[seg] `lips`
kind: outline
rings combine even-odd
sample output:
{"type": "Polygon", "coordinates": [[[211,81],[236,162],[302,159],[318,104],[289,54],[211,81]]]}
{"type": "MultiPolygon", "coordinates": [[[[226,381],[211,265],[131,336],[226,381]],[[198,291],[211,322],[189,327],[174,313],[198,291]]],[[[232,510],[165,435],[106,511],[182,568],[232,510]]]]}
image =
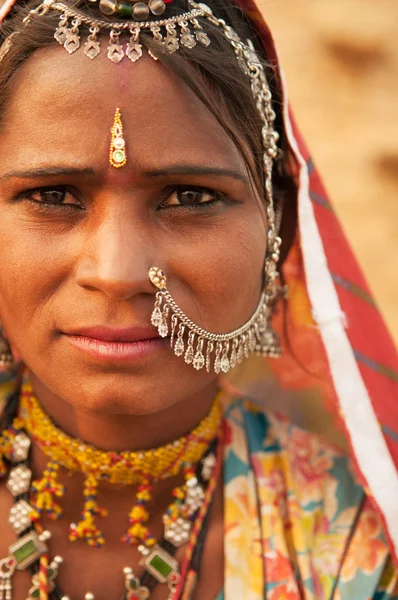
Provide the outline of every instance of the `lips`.
{"type": "Polygon", "coordinates": [[[156,352],[163,351],[168,347],[169,342],[168,338],[160,338],[155,328],[151,327],[144,327],[114,328],[106,326],[94,326],[73,329],[62,332],[62,336],[65,341],[69,343],[71,347],[87,356],[92,360],[108,363],[116,365],[128,361],[135,361],[144,359],[156,352]]]}
{"type": "Polygon", "coordinates": [[[93,326],[91,327],[84,327],[62,332],[66,335],[73,336],[79,336],[105,342],[114,343],[131,343],[154,339],[160,336],[154,327],[140,327],[140,326],[125,328],[113,328],[106,326],[93,326]]]}

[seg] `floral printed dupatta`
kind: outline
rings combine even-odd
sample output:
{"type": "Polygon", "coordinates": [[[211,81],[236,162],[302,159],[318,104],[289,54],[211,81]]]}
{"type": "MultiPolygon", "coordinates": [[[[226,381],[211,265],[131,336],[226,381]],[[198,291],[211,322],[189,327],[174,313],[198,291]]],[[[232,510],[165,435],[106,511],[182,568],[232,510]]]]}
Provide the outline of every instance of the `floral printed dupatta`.
{"type": "Polygon", "coordinates": [[[223,595],[216,600],[328,600],[398,600],[398,571],[394,568],[382,521],[350,469],[350,462],[341,450],[325,442],[322,438],[297,427],[285,418],[264,412],[240,398],[228,402],[225,421],[224,504],[225,535],[224,540],[225,580],[223,595]]]}
{"type": "MultiPolygon", "coordinates": [[[[234,381],[235,387],[244,390],[273,406],[275,395],[281,394],[281,406],[285,401],[293,420],[324,433],[330,429],[335,442],[335,433],[330,426],[332,419],[343,434],[359,479],[383,521],[393,555],[398,561],[398,363],[396,350],[370,294],[363,276],[342,231],[313,162],[291,115],[284,78],[270,32],[253,0],[239,0],[238,4],[245,11],[261,38],[268,56],[278,71],[284,98],[284,120],[298,184],[298,225],[295,242],[283,267],[283,272],[290,289],[285,316],[290,345],[294,354],[287,348],[280,360],[269,359],[266,364],[253,361],[240,379],[234,381]]],[[[282,317],[279,328],[283,337],[282,317]]]]}

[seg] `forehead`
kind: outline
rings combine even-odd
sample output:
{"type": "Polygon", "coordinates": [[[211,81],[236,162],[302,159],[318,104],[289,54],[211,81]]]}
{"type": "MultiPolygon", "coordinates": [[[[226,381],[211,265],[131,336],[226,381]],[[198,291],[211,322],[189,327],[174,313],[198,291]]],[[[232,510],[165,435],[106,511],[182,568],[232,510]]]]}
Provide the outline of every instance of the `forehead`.
{"type": "Polygon", "coordinates": [[[187,152],[191,160],[210,160],[225,166],[225,161],[236,167],[242,163],[239,153],[219,123],[182,80],[159,62],[146,55],[134,64],[125,58],[118,66],[108,60],[104,51],[92,62],[81,50],[70,56],[63,48],[52,47],[39,50],[26,62],[17,74],[13,84],[5,118],[1,126],[0,145],[3,166],[17,161],[46,159],[50,153],[53,160],[61,159],[75,161],[78,155],[88,156],[99,163],[107,160],[107,149],[109,145],[109,134],[116,108],[120,108],[130,155],[138,165],[151,166],[154,161],[187,158],[187,152]]]}

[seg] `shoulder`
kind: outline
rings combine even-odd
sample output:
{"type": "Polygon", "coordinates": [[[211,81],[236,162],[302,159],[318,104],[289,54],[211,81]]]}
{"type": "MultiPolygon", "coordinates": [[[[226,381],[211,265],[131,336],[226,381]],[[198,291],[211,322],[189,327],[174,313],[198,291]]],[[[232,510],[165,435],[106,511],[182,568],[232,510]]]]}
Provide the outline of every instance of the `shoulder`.
{"type": "Polygon", "coordinates": [[[287,463],[298,467],[305,462],[317,465],[318,472],[326,473],[333,465],[340,464],[351,471],[349,460],[343,450],[329,442],[322,436],[301,428],[284,416],[276,412],[263,411],[259,405],[253,401],[246,399],[236,399],[227,406],[225,413],[227,428],[231,429],[242,428],[246,435],[249,449],[252,454],[277,455],[282,456],[287,463]]]}
{"type": "MultiPolygon", "coordinates": [[[[261,513],[267,515],[262,528],[268,546],[277,549],[278,560],[287,560],[301,575],[306,589],[318,589],[317,597],[330,597],[334,588],[338,598],[344,600],[378,598],[395,598],[395,595],[378,595],[381,591],[392,590],[397,580],[397,571],[388,565],[389,551],[381,519],[357,479],[350,460],[343,451],[318,435],[302,429],[281,415],[262,410],[255,404],[245,399],[232,402],[226,411],[227,442],[229,446],[228,456],[236,454],[243,458],[242,445],[246,444],[249,469],[254,474],[261,513]]],[[[243,481],[237,482],[241,491],[243,481]]]]}
{"type": "Polygon", "coordinates": [[[296,527],[301,526],[300,517],[305,517],[306,527],[314,533],[321,524],[344,523],[347,531],[355,520],[364,498],[364,491],[356,477],[350,460],[342,450],[331,444],[320,436],[302,429],[281,415],[262,410],[254,404],[243,399],[232,403],[226,412],[227,441],[231,452],[243,456],[241,448],[244,441],[247,446],[247,458],[253,471],[263,503],[284,502],[289,513],[297,518],[296,527]]]}

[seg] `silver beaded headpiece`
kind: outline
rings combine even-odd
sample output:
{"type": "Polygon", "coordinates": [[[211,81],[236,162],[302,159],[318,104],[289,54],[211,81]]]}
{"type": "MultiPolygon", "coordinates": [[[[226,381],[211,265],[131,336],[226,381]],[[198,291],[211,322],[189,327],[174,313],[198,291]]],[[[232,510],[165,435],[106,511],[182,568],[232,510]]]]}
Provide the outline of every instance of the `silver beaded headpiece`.
{"type": "MultiPolygon", "coordinates": [[[[222,19],[217,18],[206,4],[189,1],[189,12],[161,20],[147,20],[150,14],[160,15],[167,9],[164,0],[132,1],[128,5],[126,0],[99,0],[99,10],[108,17],[114,14],[129,20],[119,21],[96,19],[57,0],[44,0],[38,7],[30,11],[23,21],[26,27],[34,19],[54,10],[61,15],[54,37],[70,54],[80,49],[82,28],[88,29],[89,33],[84,45],[84,53],[92,60],[102,51],[98,35],[105,30],[109,32],[107,55],[112,62],[118,63],[126,57],[135,63],[143,55],[142,32],[150,33],[154,42],[153,48],[148,50],[149,55],[157,61],[160,53],[174,53],[182,46],[192,50],[198,43],[206,47],[212,42],[204,29],[202,19],[219,28],[232,47],[240,66],[250,80],[252,92],[262,123],[262,134],[266,209],[268,228],[267,250],[264,269],[264,287],[257,306],[251,318],[239,328],[227,333],[214,333],[204,330],[185,315],[166,288],[166,276],[160,268],[152,267],[149,271],[149,279],[158,290],[151,321],[163,338],[169,336],[174,353],[198,370],[202,369],[226,372],[252,353],[278,358],[281,353],[279,337],[271,326],[272,311],[281,289],[278,284],[277,264],[279,260],[281,240],[277,233],[272,188],[272,174],[274,161],[280,153],[277,146],[279,137],[274,127],[275,113],[272,107],[272,98],[264,68],[249,39],[245,44],[236,32],[222,19]]],[[[12,46],[16,33],[8,37],[0,49],[0,63],[12,46]]],[[[94,3],[98,0],[88,0],[94,3]]]]}

